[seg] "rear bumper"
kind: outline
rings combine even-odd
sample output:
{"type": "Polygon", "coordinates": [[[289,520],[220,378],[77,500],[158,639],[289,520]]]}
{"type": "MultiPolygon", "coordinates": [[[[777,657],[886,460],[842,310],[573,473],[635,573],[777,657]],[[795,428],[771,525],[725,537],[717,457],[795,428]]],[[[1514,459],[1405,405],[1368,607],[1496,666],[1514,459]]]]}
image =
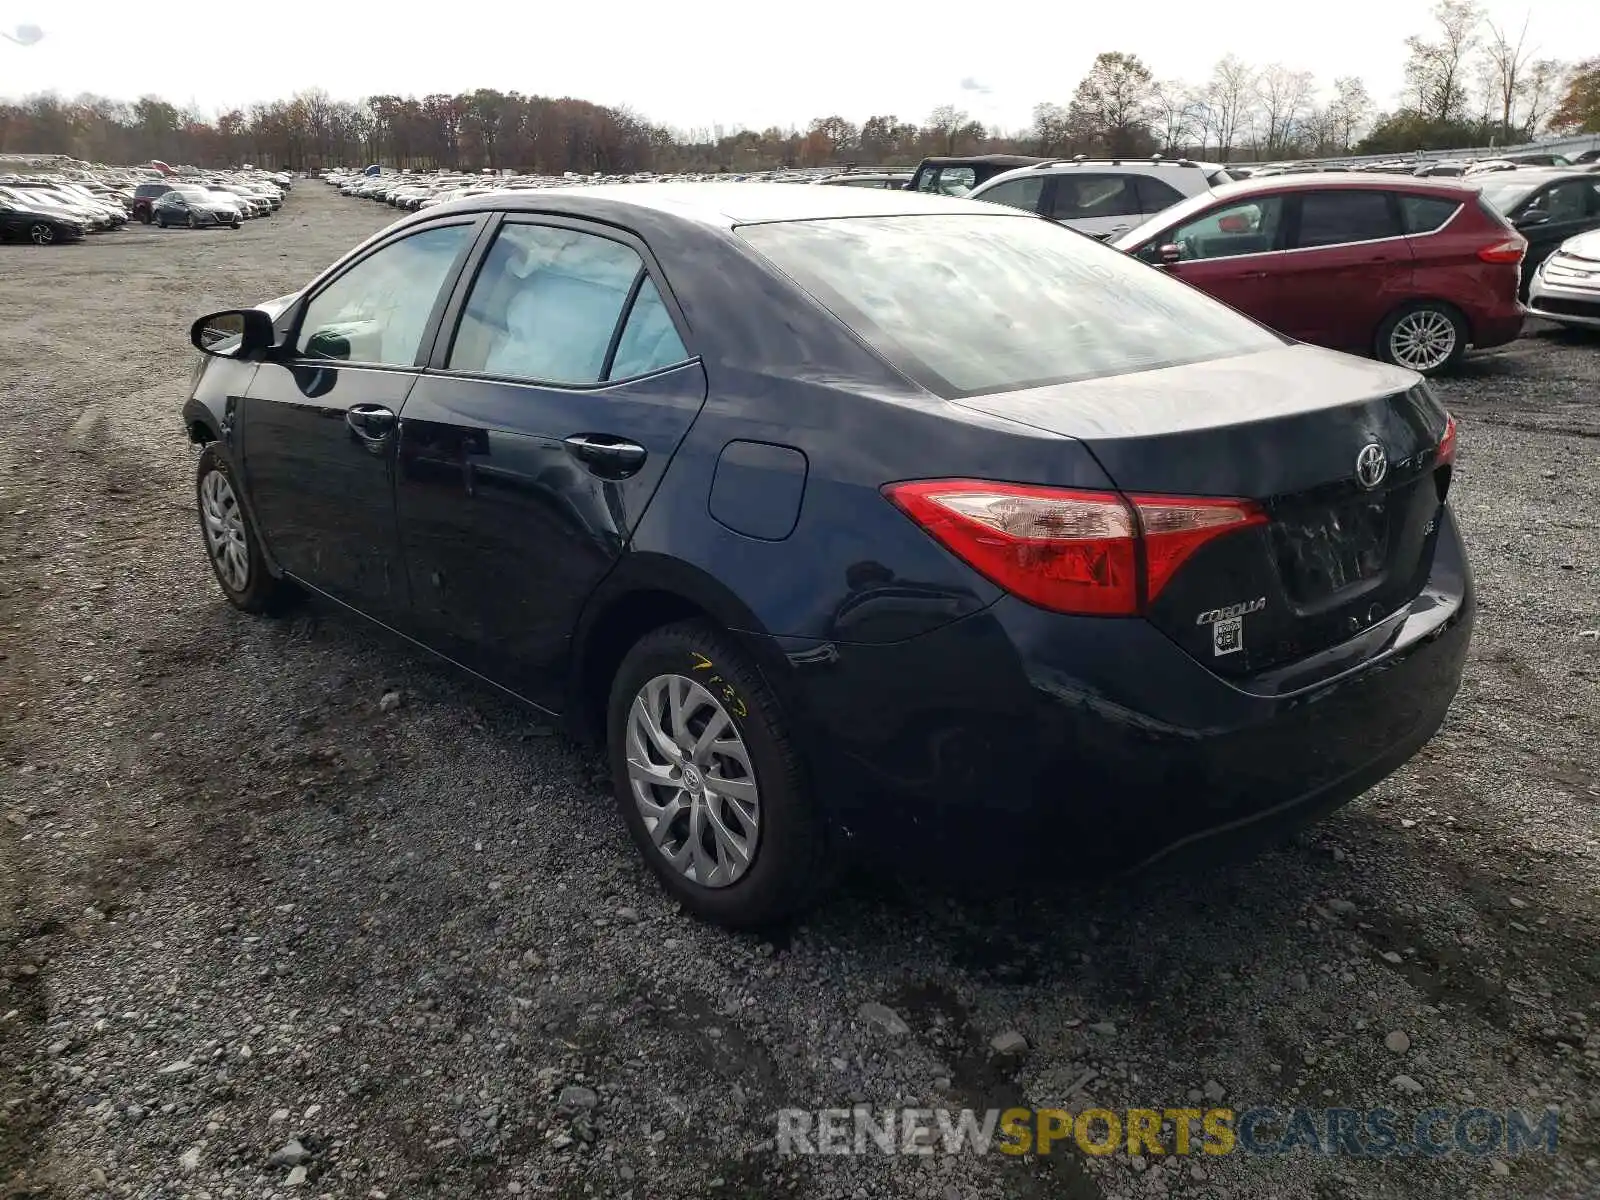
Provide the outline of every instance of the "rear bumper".
{"type": "Polygon", "coordinates": [[[1241,685],[1222,680],[1145,621],[1062,617],[1009,598],[930,634],[890,646],[785,643],[820,795],[848,843],[946,871],[1054,871],[1075,863],[1125,867],[1216,844],[1246,843],[1324,814],[1354,798],[1408,760],[1436,732],[1457,690],[1473,622],[1473,593],[1456,526],[1446,509],[1432,579],[1410,607],[1311,664],[1241,685]]]}

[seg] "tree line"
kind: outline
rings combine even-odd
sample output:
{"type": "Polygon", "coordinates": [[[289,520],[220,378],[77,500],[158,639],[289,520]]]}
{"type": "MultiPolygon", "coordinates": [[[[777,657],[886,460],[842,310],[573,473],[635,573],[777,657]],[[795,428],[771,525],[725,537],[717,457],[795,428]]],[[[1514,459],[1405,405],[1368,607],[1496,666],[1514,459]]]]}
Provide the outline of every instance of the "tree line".
{"type": "Polygon", "coordinates": [[[940,106],[919,123],[882,113],[857,124],[837,114],[816,118],[803,128],[673,130],[630,110],[578,100],[482,89],[464,95],[374,96],[359,102],[336,100],[320,89],[210,117],[150,95],[129,104],[89,94],[68,100],[50,93],[0,105],[0,153],[63,154],[98,162],[129,163],[159,159],[215,168],[250,163],[296,170],[381,163],[409,169],[511,169],[542,174],[653,171],[751,171],[783,166],[908,163],[926,155],[1005,151],[1066,156],[1182,154],[1231,162],[1515,144],[1547,132],[1600,132],[1600,58],[1570,65],[1538,54],[1527,28],[1501,28],[1487,20],[1475,0],[1438,0],[1432,33],[1406,39],[1405,90],[1394,108],[1381,112],[1361,79],[1348,75],[1323,86],[1309,73],[1278,64],[1255,66],[1226,55],[1202,84],[1159,79],[1135,53],[1103,52],[1065,103],[1038,103],[1029,129],[1009,133],[987,127],[954,104],[940,106]]]}

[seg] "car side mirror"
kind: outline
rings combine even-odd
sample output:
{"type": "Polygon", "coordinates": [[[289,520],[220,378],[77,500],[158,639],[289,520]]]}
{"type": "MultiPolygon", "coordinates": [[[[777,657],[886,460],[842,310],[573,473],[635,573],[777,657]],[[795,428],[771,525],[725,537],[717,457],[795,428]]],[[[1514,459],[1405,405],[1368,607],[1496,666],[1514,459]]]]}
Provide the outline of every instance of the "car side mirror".
{"type": "Polygon", "coordinates": [[[1169,267],[1180,263],[1183,259],[1183,251],[1179,245],[1168,243],[1149,247],[1142,256],[1154,265],[1161,267],[1169,267]]]}
{"type": "Polygon", "coordinates": [[[1521,214],[1515,219],[1514,224],[1517,228],[1524,228],[1546,224],[1551,220],[1551,215],[1547,210],[1539,209],[1531,209],[1521,214]]]}
{"type": "Polygon", "coordinates": [[[215,357],[246,358],[271,348],[276,338],[273,322],[266,312],[259,309],[240,309],[222,311],[201,317],[191,325],[190,342],[203,353],[215,357]]]}

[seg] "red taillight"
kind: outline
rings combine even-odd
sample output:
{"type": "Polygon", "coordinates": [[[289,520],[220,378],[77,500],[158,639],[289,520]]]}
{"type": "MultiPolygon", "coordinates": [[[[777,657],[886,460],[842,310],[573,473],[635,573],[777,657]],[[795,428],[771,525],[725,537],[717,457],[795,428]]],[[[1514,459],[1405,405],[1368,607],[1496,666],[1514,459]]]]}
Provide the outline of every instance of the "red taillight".
{"type": "Polygon", "coordinates": [[[1518,236],[1481,248],[1478,252],[1478,258],[1486,263],[1505,264],[1521,263],[1528,245],[1525,239],[1518,236]]]}
{"type": "Polygon", "coordinates": [[[1133,615],[1140,611],[1141,595],[1152,601],[1190,554],[1212,538],[1267,519],[1250,501],[1141,496],[1128,500],[1114,492],[1073,490],[972,480],[940,480],[893,484],[884,489],[889,498],[950,551],[1005,590],[1044,609],[1084,615],[1133,615]],[[1143,543],[1145,568],[1141,587],[1139,547],[1143,543]]]}
{"type": "Polygon", "coordinates": [[[1134,496],[1133,500],[1143,525],[1147,576],[1146,592],[1148,600],[1153,601],[1187,558],[1202,545],[1216,537],[1245,527],[1267,523],[1267,516],[1257,505],[1249,501],[1220,499],[1192,499],[1146,496],[1134,496]]]}
{"type": "Polygon", "coordinates": [[[1436,451],[1436,467],[1452,464],[1456,456],[1457,444],[1457,425],[1454,416],[1447,416],[1447,424],[1436,451]]]}

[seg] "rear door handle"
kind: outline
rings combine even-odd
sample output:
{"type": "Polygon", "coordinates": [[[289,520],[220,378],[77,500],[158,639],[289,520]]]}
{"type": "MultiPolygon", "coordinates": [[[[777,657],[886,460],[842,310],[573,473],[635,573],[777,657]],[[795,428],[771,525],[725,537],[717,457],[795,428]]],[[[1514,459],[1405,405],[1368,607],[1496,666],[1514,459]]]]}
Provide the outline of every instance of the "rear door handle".
{"type": "Polygon", "coordinates": [[[564,444],[572,455],[587,466],[594,475],[610,479],[621,479],[635,474],[645,463],[648,451],[640,444],[603,434],[575,434],[564,439],[564,444]]]}
{"type": "Polygon", "coordinates": [[[346,423],[356,436],[369,443],[382,442],[393,432],[397,414],[384,406],[373,404],[358,404],[347,410],[345,415],[346,423]]]}

